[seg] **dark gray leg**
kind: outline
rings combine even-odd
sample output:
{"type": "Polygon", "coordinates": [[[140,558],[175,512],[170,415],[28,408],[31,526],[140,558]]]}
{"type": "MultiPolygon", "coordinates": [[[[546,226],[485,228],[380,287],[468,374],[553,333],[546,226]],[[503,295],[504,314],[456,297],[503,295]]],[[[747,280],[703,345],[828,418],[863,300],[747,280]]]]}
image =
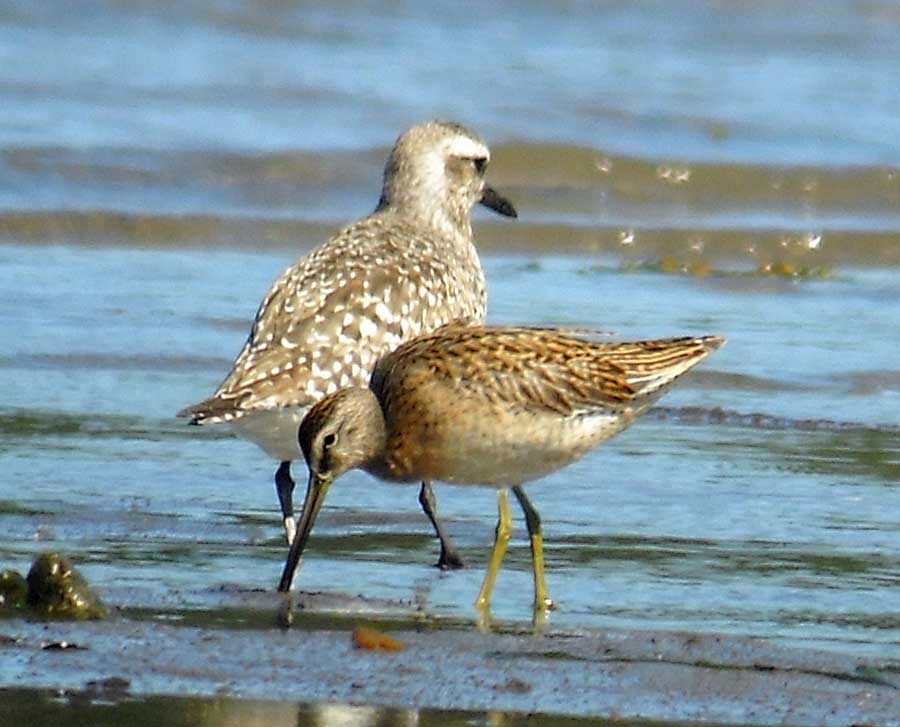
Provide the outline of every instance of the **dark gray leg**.
{"type": "Polygon", "coordinates": [[[436,501],[430,483],[423,480],[419,495],[419,501],[426,515],[432,524],[440,541],[440,556],[436,566],[444,570],[463,568],[464,563],[456,547],[444,529],[442,523],[438,520],[436,512],[436,501]]]}
{"type": "Polygon", "coordinates": [[[540,517],[523,490],[519,485],[512,488],[512,489],[524,513],[527,527],[529,535],[542,535],[541,522],[540,517]]]}
{"type": "Polygon", "coordinates": [[[280,463],[275,475],[275,482],[276,490],[280,504],[283,520],[285,535],[288,545],[292,544],[296,528],[292,500],[292,496],[295,484],[290,472],[290,461],[284,461],[280,463]]]}
{"type": "Polygon", "coordinates": [[[524,513],[531,544],[535,597],[534,606],[536,611],[541,611],[555,607],[548,593],[544,574],[543,541],[540,517],[520,486],[512,487],[514,495],[515,495],[524,513]]]}

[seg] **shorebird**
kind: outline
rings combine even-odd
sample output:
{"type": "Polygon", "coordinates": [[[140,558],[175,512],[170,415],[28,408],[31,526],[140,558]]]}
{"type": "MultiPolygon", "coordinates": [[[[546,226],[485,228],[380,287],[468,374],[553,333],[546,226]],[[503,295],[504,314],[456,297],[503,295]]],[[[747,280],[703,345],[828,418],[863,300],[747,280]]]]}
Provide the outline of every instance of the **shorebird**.
{"type": "Polygon", "coordinates": [[[331,483],[348,469],[361,468],[382,479],[400,482],[440,480],[461,485],[483,485],[497,487],[499,517],[488,567],[475,607],[486,612],[512,529],[506,490],[510,487],[523,510],[530,539],[534,582],[535,613],[553,607],[544,578],[542,522],[521,486],[569,464],[630,424],[681,376],[725,342],[718,336],[689,337],[621,343],[585,341],[548,329],[475,326],[456,323],[405,343],[378,361],[368,387],[350,387],[331,394],[312,407],[301,425],[297,436],[309,469],[308,493],[278,589],[289,592],[297,564],[331,483]]]}
{"type": "MultiPolygon", "coordinates": [[[[225,422],[280,462],[274,478],[288,544],[294,540],[295,524],[292,498],[295,485],[289,464],[300,456],[296,429],[312,404],[342,387],[366,384],[378,358],[404,341],[458,319],[484,320],[486,305],[485,278],[473,240],[470,218],[471,209],[479,203],[505,216],[516,217],[515,207],[484,181],[490,155],[489,149],[477,135],[458,123],[431,121],[410,128],[397,139],[385,166],[381,196],[374,213],[348,226],[285,271],[273,284],[260,305],[247,340],[227,377],[210,398],[179,411],[178,416],[190,417],[192,424],[225,422]]],[[[457,567],[463,563],[438,519],[430,482],[423,481],[419,499],[441,541],[440,567],[457,567]]]]}

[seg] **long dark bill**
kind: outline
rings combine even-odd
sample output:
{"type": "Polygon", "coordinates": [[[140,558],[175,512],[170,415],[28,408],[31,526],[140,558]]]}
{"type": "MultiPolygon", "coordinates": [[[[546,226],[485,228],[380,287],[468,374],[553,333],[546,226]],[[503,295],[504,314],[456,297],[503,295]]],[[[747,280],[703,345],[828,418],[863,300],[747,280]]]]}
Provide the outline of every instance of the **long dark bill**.
{"type": "Polygon", "coordinates": [[[504,216],[513,218],[517,218],[517,212],[513,204],[490,186],[485,185],[480,203],[485,206],[504,216]]]}
{"type": "Polygon", "coordinates": [[[294,575],[313,526],[332,480],[322,478],[317,474],[311,472],[300,520],[284,568],[280,583],[278,587],[278,592],[288,592],[291,587],[294,575]]]}

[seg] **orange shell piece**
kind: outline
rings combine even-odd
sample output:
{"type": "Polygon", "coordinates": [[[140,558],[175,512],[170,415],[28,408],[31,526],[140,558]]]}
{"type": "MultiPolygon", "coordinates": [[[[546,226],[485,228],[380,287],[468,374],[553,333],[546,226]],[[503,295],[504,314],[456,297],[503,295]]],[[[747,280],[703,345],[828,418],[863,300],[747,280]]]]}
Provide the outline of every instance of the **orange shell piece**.
{"type": "Polygon", "coordinates": [[[378,630],[366,627],[356,627],[352,634],[352,640],[355,647],[360,649],[397,651],[404,649],[404,644],[398,640],[378,630]]]}

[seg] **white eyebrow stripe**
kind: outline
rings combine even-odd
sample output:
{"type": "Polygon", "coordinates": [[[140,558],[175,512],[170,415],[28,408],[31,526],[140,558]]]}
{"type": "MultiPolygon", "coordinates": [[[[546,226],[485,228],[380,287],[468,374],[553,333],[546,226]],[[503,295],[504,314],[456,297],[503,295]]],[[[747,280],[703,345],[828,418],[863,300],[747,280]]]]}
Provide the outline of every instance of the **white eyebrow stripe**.
{"type": "Polygon", "coordinates": [[[451,155],[462,158],[481,158],[490,159],[490,154],[488,148],[483,144],[473,139],[463,136],[458,136],[452,139],[448,147],[448,151],[451,155]]]}

